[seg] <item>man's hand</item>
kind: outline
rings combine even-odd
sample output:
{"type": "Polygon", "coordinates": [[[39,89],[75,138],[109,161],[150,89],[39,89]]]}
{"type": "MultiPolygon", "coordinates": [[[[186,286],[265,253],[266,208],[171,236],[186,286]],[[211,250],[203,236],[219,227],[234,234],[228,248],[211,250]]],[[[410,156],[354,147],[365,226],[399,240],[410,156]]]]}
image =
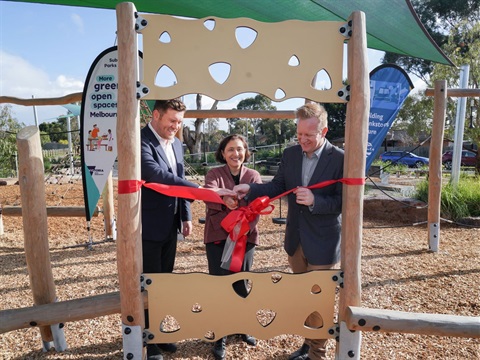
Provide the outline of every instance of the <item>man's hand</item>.
{"type": "Polygon", "coordinates": [[[297,195],[296,196],[296,200],[297,204],[309,206],[312,206],[314,203],[314,196],[311,190],[303,187],[299,187],[292,192],[297,195]]]}
{"type": "Polygon", "coordinates": [[[228,189],[224,188],[208,188],[211,190],[215,192],[220,196],[225,196],[236,197],[237,195],[235,191],[233,190],[228,189]]]}
{"type": "Polygon", "coordinates": [[[234,186],[233,190],[236,194],[238,198],[238,199],[242,199],[249,193],[250,189],[250,185],[248,184],[240,184],[235,186],[234,186]]]}
{"type": "Polygon", "coordinates": [[[193,228],[192,222],[190,221],[183,221],[182,232],[183,236],[186,236],[184,237],[191,235],[193,228]]]}

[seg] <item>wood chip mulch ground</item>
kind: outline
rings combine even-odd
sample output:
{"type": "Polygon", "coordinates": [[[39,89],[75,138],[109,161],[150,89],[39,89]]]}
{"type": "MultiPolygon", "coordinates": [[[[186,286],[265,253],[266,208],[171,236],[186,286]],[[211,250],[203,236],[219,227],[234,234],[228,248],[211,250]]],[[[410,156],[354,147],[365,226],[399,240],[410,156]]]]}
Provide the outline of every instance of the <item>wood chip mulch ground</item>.
{"type": "MultiPolygon", "coordinates": [[[[427,213],[425,208],[414,208],[383,197],[365,196],[362,260],[362,307],[414,312],[459,315],[480,317],[480,229],[473,227],[463,227],[441,222],[440,250],[435,253],[428,251],[427,213]]],[[[107,242],[95,245],[93,250],[87,250],[83,245],[88,242],[84,218],[48,218],[50,253],[57,295],[60,301],[118,291],[115,242],[107,242]]],[[[22,329],[0,334],[0,359],[78,359],[123,359],[120,315],[111,315],[64,324],[68,349],[64,352],[42,352],[39,328],[22,329]]],[[[478,338],[457,338],[408,334],[363,332],[361,359],[480,359],[480,342],[478,338]]],[[[3,216],[4,234],[0,236],[0,310],[28,307],[33,304],[24,252],[22,218],[3,216]]],[[[273,224],[272,217],[286,216],[285,203],[280,213],[278,206],[270,216],[263,216],[260,222],[261,245],[256,249],[254,271],[289,271],[286,256],[282,247],[283,225],[273,224]]],[[[292,335],[283,335],[267,340],[259,340],[255,347],[245,345],[238,336],[229,336],[227,346],[227,359],[287,359],[289,354],[302,345],[302,338],[292,335]]],[[[203,239],[203,225],[198,223],[198,219],[204,216],[204,205],[200,202],[193,202],[194,234],[179,244],[175,272],[205,272],[207,268],[203,239]]],[[[80,179],[68,181],[60,179],[57,184],[46,184],[47,205],[69,206],[84,204],[80,179]]],[[[174,354],[165,354],[164,359],[213,359],[210,343],[200,340],[191,339],[178,342],[178,351],[174,354]]],[[[0,186],[0,205],[20,205],[19,185],[0,186]]],[[[91,227],[94,241],[104,240],[102,215],[92,219],[91,227]]],[[[332,339],[328,345],[328,358],[333,360],[335,343],[332,339]]]]}

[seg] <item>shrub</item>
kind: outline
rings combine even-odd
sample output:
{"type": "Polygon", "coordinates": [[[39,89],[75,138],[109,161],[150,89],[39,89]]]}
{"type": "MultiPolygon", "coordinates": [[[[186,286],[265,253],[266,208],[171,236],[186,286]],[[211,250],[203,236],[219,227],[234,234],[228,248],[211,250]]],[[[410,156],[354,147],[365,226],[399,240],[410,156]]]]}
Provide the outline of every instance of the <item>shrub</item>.
{"type": "MultiPolygon", "coordinates": [[[[442,187],[441,196],[441,213],[443,217],[456,221],[457,220],[466,217],[476,217],[480,216],[480,181],[479,177],[468,177],[462,176],[459,181],[458,185],[456,186],[449,182],[442,187]]],[[[417,185],[416,189],[415,198],[428,203],[428,181],[425,180],[417,185]]]]}

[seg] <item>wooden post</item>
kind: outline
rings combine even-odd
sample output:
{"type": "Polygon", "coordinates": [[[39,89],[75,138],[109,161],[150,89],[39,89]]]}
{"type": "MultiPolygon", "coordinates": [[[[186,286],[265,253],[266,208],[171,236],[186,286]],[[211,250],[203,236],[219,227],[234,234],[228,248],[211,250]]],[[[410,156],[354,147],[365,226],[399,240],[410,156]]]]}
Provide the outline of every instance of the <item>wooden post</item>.
{"type": "MultiPolygon", "coordinates": [[[[144,354],[142,335],[145,322],[143,300],[141,292],[140,277],[143,269],[141,235],[141,193],[140,189],[129,193],[118,193],[118,202],[117,267],[118,265],[123,341],[123,347],[126,358],[142,359],[144,354]]],[[[135,29],[135,17],[136,9],[133,3],[121,3],[116,6],[117,20],[118,50],[118,99],[117,134],[118,156],[118,178],[119,184],[123,181],[137,181],[141,180],[140,165],[140,125],[139,102],[136,97],[136,83],[138,79],[138,50],[137,35],[135,29]]]]}
{"type": "MultiPolygon", "coordinates": [[[[56,298],[55,288],[50,261],[45,193],[43,156],[41,151],[40,132],[36,126],[29,126],[20,130],[17,135],[17,143],[19,159],[19,181],[23,211],[24,245],[27,265],[33,297],[35,306],[54,302],[56,298]]],[[[53,341],[53,335],[49,326],[43,326],[40,330],[44,345],[53,341]]]]}
{"type": "Polygon", "coordinates": [[[116,240],[116,227],[114,215],[114,206],[113,183],[112,173],[111,171],[107,179],[106,185],[103,192],[103,210],[105,229],[105,233],[106,239],[111,239],[116,240]]]}
{"type": "MultiPolygon", "coordinates": [[[[370,98],[365,13],[357,11],[352,13],[351,20],[352,33],[348,43],[348,77],[350,85],[350,99],[347,105],[347,111],[345,133],[345,145],[344,178],[365,178],[366,166],[366,151],[367,145],[370,98]]],[[[343,185],[342,231],[341,258],[344,275],[343,281],[344,287],[340,294],[339,313],[339,321],[340,325],[345,322],[347,306],[360,306],[361,300],[361,270],[360,266],[362,239],[363,213],[363,202],[364,186],[351,186],[343,185]]],[[[343,342],[341,337],[340,345],[337,349],[340,358],[351,358],[360,359],[360,332],[355,336],[351,336],[343,342]]]]}
{"type": "Polygon", "coordinates": [[[438,251],[440,239],[440,214],[441,200],[442,178],[442,148],[443,142],[446,111],[447,89],[445,80],[436,80],[434,88],[434,110],[432,132],[432,137],[430,142],[429,167],[428,216],[428,227],[429,249],[434,252],[438,251]]]}
{"type": "Polygon", "coordinates": [[[0,235],[4,235],[3,217],[2,216],[3,209],[0,206],[0,235]]]}

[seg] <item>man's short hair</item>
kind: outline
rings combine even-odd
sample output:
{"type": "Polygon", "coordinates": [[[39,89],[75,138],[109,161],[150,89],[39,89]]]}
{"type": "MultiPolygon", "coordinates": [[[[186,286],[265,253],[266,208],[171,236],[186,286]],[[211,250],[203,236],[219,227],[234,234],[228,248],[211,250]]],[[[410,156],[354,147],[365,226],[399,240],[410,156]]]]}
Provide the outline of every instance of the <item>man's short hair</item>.
{"type": "Polygon", "coordinates": [[[177,99],[163,100],[156,100],[154,106],[154,110],[158,110],[161,114],[165,113],[168,109],[172,109],[176,111],[183,111],[187,110],[185,105],[180,99],[176,98],[177,99]]]}
{"type": "Polygon", "coordinates": [[[324,107],[317,103],[313,102],[309,102],[302,106],[297,109],[295,113],[297,119],[299,120],[313,118],[317,118],[319,121],[321,127],[327,127],[328,123],[328,114],[324,107]]]}

